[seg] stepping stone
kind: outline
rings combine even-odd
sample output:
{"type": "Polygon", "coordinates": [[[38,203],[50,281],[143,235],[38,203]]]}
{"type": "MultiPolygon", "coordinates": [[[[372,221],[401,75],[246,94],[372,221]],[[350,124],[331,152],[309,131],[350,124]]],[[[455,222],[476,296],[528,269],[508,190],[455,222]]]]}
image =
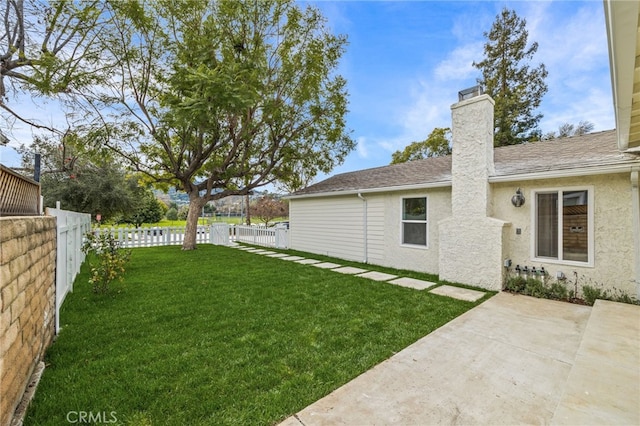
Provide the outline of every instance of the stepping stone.
{"type": "Polygon", "coordinates": [[[268,257],[277,258],[281,258],[288,257],[288,255],[284,253],[276,253],[274,254],[270,254],[266,256],[268,257]]]}
{"type": "Polygon", "coordinates": [[[321,262],[321,261],[314,259],[304,259],[296,261],[296,263],[305,264],[316,264],[321,262]]]}
{"type": "Polygon", "coordinates": [[[356,276],[371,279],[377,281],[387,281],[398,277],[395,275],[379,272],[373,271],[369,271],[371,272],[368,272],[356,275],[356,276]]]}
{"type": "Polygon", "coordinates": [[[443,285],[432,290],[430,290],[431,293],[450,297],[461,300],[474,302],[478,300],[484,296],[485,292],[473,290],[457,287],[447,285],[443,285]]]}
{"type": "Polygon", "coordinates": [[[255,253],[263,255],[271,255],[276,254],[276,252],[265,250],[259,250],[261,251],[252,252],[255,253]]]}
{"type": "Polygon", "coordinates": [[[267,250],[254,248],[248,248],[250,249],[245,250],[246,252],[259,254],[264,252],[267,250]]]}
{"type": "Polygon", "coordinates": [[[419,290],[423,290],[431,287],[437,284],[436,283],[412,278],[405,277],[401,277],[388,282],[395,284],[405,287],[411,288],[419,290]]]}
{"type": "Polygon", "coordinates": [[[360,268],[354,267],[345,266],[347,267],[336,268],[338,269],[332,269],[336,272],[347,274],[360,274],[368,271],[360,268]]]}
{"type": "Polygon", "coordinates": [[[333,269],[341,266],[341,265],[329,262],[322,262],[318,263],[315,263],[311,265],[313,266],[324,269],[333,269]]]}
{"type": "Polygon", "coordinates": [[[293,261],[299,261],[305,259],[305,258],[298,256],[286,256],[281,258],[282,260],[293,261]]]}

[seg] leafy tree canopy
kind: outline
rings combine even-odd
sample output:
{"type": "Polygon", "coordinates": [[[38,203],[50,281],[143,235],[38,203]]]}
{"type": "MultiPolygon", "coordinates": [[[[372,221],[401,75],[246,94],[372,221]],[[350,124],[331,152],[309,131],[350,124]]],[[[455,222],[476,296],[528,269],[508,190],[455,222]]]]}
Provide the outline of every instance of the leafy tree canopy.
{"type": "Polygon", "coordinates": [[[289,207],[288,202],[270,195],[265,195],[252,203],[249,209],[252,215],[259,218],[267,227],[273,219],[281,217],[288,217],[289,213],[289,207]]]}
{"type": "Polygon", "coordinates": [[[156,186],[167,188],[174,185],[188,193],[191,206],[183,249],[195,249],[197,216],[206,202],[232,195],[244,195],[258,187],[276,182],[293,182],[298,180],[296,165],[303,164],[307,175],[331,171],[355,146],[346,129],[347,96],[345,80],[335,72],[346,43],[345,37],[331,34],[325,27],[325,20],[317,8],[287,0],[242,1],[233,0],[180,2],[159,0],[151,6],[140,0],[110,3],[114,31],[102,34],[103,47],[120,66],[98,95],[87,100],[82,119],[93,118],[86,131],[94,136],[94,142],[111,148],[156,186]]]}
{"type": "Polygon", "coordinates": [[[391,164],[396,164],[431,157],[443,156],[451,154],[451,132],[449,128],[435,128],[425,140],[420,142],[414,142],[410,144],[401,151],[397,151],[392,154],[392,159],[391,164]]]}
{"type": "Polygon", "coordinates": [[[515,11],[504,8],[496,18],[489,32],[483,33],[487,40],[484,46],[484,59],[473,65],[482,72],[482,78],[477,81],[495,101],[495,145],[499,146],[516,144],[539,139],[540,133],[538,126],[542,114],[535,112],[548,89],[545,80],[548,73],[543,63],[533,68],[530,63],[539,46],[536,42],[528,44],[528,33],[525,20],[518,17],[515,11]]]}
{"type": "Polygon", "coordinates": [[[3,30],[0,34],[0,113],[8,129],[15,120],[22,121],[34,127],[47,129],[61,134],[65,133],[53,125],[37,122],[17,113],[12,107],[12,100],[20,91],[36,96],[53,96],[63,101],[73,101],[87,89],[102,84],[109,79],[114,62],[108,60],[100,40],[105,27],[112,24],[107,1],[103,0],[70,1],[66,0],[3,0],[0,4],[0,18],[3,30]]]}
{"type": "MultiPolygon", "coordinates": [[[[67,131],[63,136],[53,135],[46,137],[38,136],[29,148],[23,145],[20,149],[23,165],[28,168],[33,164],[34,152],[41,154],[41,189],[45,207],[55,207],[57,201],[61,202],[62,208],[91,214],[95,218],[98,213],[102,216],[102,221],[113,221],[136,214],[137,211],[150,209],[147,204],[150,198],[157,202],[150,190],[138,185],[138,176],[127,172],[116,162],[107,156],[98,161],[85,149],[86,141],[71,131],[67,131]]],[[[161,205],[156,208],[162,209],[161,205]]]]}

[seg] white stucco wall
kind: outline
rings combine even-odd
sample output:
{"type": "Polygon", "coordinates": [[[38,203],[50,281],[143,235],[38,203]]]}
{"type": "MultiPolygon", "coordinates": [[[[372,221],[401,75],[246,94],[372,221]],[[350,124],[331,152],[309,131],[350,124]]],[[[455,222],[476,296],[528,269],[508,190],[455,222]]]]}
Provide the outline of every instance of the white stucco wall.
{"type": "Polygon", "coordinates": [[[494,101],[488,95],[482,95],[458,103],[452,106],[452,135],[453,139],[452,168],[452,217],[439,222],[439,265],[440,279],[472,285],[493,290],[501,289],[503,280],[503,250],[504,230],[508,223],[489,217],[491,210],[491,188],[488,179],[494,172],[493,133],[494,129],[493,118],[494,101]]]}
{"type": "Polygon", "coordinates": [[[493,140],[494,126],[494,100],[487,95],[482,95],[455,104],[451,107],[452,116],[452,214],[457,217],[487,217],[489,212],[490,188],[487,178],[495,172],[494,161],[493,140]]]}
{"type": "Polygon", "coordinates": [[[448,281],[471,285],[491,290],[501,290],[503,281],[503,244],[510,225],[506,222],[492,218],[470,217],[461,222],[459,218],[452,217],[439,222],[440,245],[439,252],[440,272],[439,279],[448,281]]]}
{"type": "Polygon", "coordinates": [[[634,279],[637,266],[634,260],[634,251],[631,190],[630,177],[628,173],[611,175],[598,175],[586,177],[525,181],[516,183],[501,183],[492,185],[492,194],[493,216],[512,223],[512,227],[508,230],[505,255],[512,259],[514,265],[544,267],[555,281],[556,272],[561,271],[567,276],[566,285],[572,289],[576,274],[580,284],[597,284],[624,291],[631,295],[637,294],[634,279]],[[531,218],[533,208],[532,191],[547,188],[581,187],[592,185],[594,205],[594,260],[593,267],[551,261],[545,262],[533,260],[532,245],[533,232],[531,218]],[[526,197],[526,203],[520,208],[513,207],[510,200],[519,186],[526,197]],[[517,229],[522,230],[520,235],[516,234],[517,229]]]}
{"type": "Polygon", "coordinates": [[[439,245],[438,222],[451,215],[451,195],[450,188],[439,188],[421,191],[396,192],[383,195],[386,214],[384,220],[384,228],[385,232],[383,257],[374,260],[380,265],[435,274],[439,274],[438,259],[438,249],[439,245]],[[427,247],[419,247],[403,245],[401,240],[402,198],[427,197],[427,247]]]}

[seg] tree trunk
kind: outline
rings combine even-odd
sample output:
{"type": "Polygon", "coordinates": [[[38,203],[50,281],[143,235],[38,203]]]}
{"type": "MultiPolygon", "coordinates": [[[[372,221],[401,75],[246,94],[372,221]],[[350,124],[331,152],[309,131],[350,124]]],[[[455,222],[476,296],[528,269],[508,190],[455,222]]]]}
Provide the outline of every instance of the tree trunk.
{"type": "Polygon", "coordinates": [[[184,239],[183,241],[182,250],[192,250],[196,249],[197,228],[199,216],[206,201],[197,193],[188,195],[190,200],[186,226],[184,239]]]}
{"type": "Polygon", "coordinates": [[[251,225],[250,205],[249,202],[250,202],[249,195],[250,194],[246,194],[245,198],[246,204],[246,223],[247,225],[251,225]]]}

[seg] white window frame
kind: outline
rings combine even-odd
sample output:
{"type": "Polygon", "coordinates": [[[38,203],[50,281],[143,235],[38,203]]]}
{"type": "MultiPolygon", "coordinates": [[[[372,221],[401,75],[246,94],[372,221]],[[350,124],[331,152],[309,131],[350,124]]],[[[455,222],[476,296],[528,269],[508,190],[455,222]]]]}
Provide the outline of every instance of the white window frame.
{"type": "Polygon", "coordinates": [[[594,186],[568,186],[566,187],[536,188],[531,190],[530,197],[532,201],[531,226],[531,257],[533,261],[556,264],[585,267],[594,267],[595,261],[595,238],[594,213],[595,209],[594,200],[594,186]],[[559,202],[563,201],[562,192],[587,191],[588,219],[588,247],[587,249],[588,261],[584,262],[571,260],[564,260],[562,248],[563,238],[563,216],[561,213],[561,203],[558,207],[558,258],[540,257],[536,256],[537,240],[537,219],[538,213],[537,198],[537,194],[557,192],[559,202]]]}
{"type": "Polygon", "coordinates": [[[400,198],[400,229],[399,233],[400,241],[400,246],[411,248],[428,249],[430,240],[429,237],[429,201],[427,195],[413,195],[411,196],[404,196],[400,198]],[[404,212],[404,201],[408,199],[417,199],[421,198],[425,200],[426,216],[426,220],[403,220],[404,212]],[[425,245],[416,244],[404,243],[404,223],[416,223],[425,224],[425,245]]]}

